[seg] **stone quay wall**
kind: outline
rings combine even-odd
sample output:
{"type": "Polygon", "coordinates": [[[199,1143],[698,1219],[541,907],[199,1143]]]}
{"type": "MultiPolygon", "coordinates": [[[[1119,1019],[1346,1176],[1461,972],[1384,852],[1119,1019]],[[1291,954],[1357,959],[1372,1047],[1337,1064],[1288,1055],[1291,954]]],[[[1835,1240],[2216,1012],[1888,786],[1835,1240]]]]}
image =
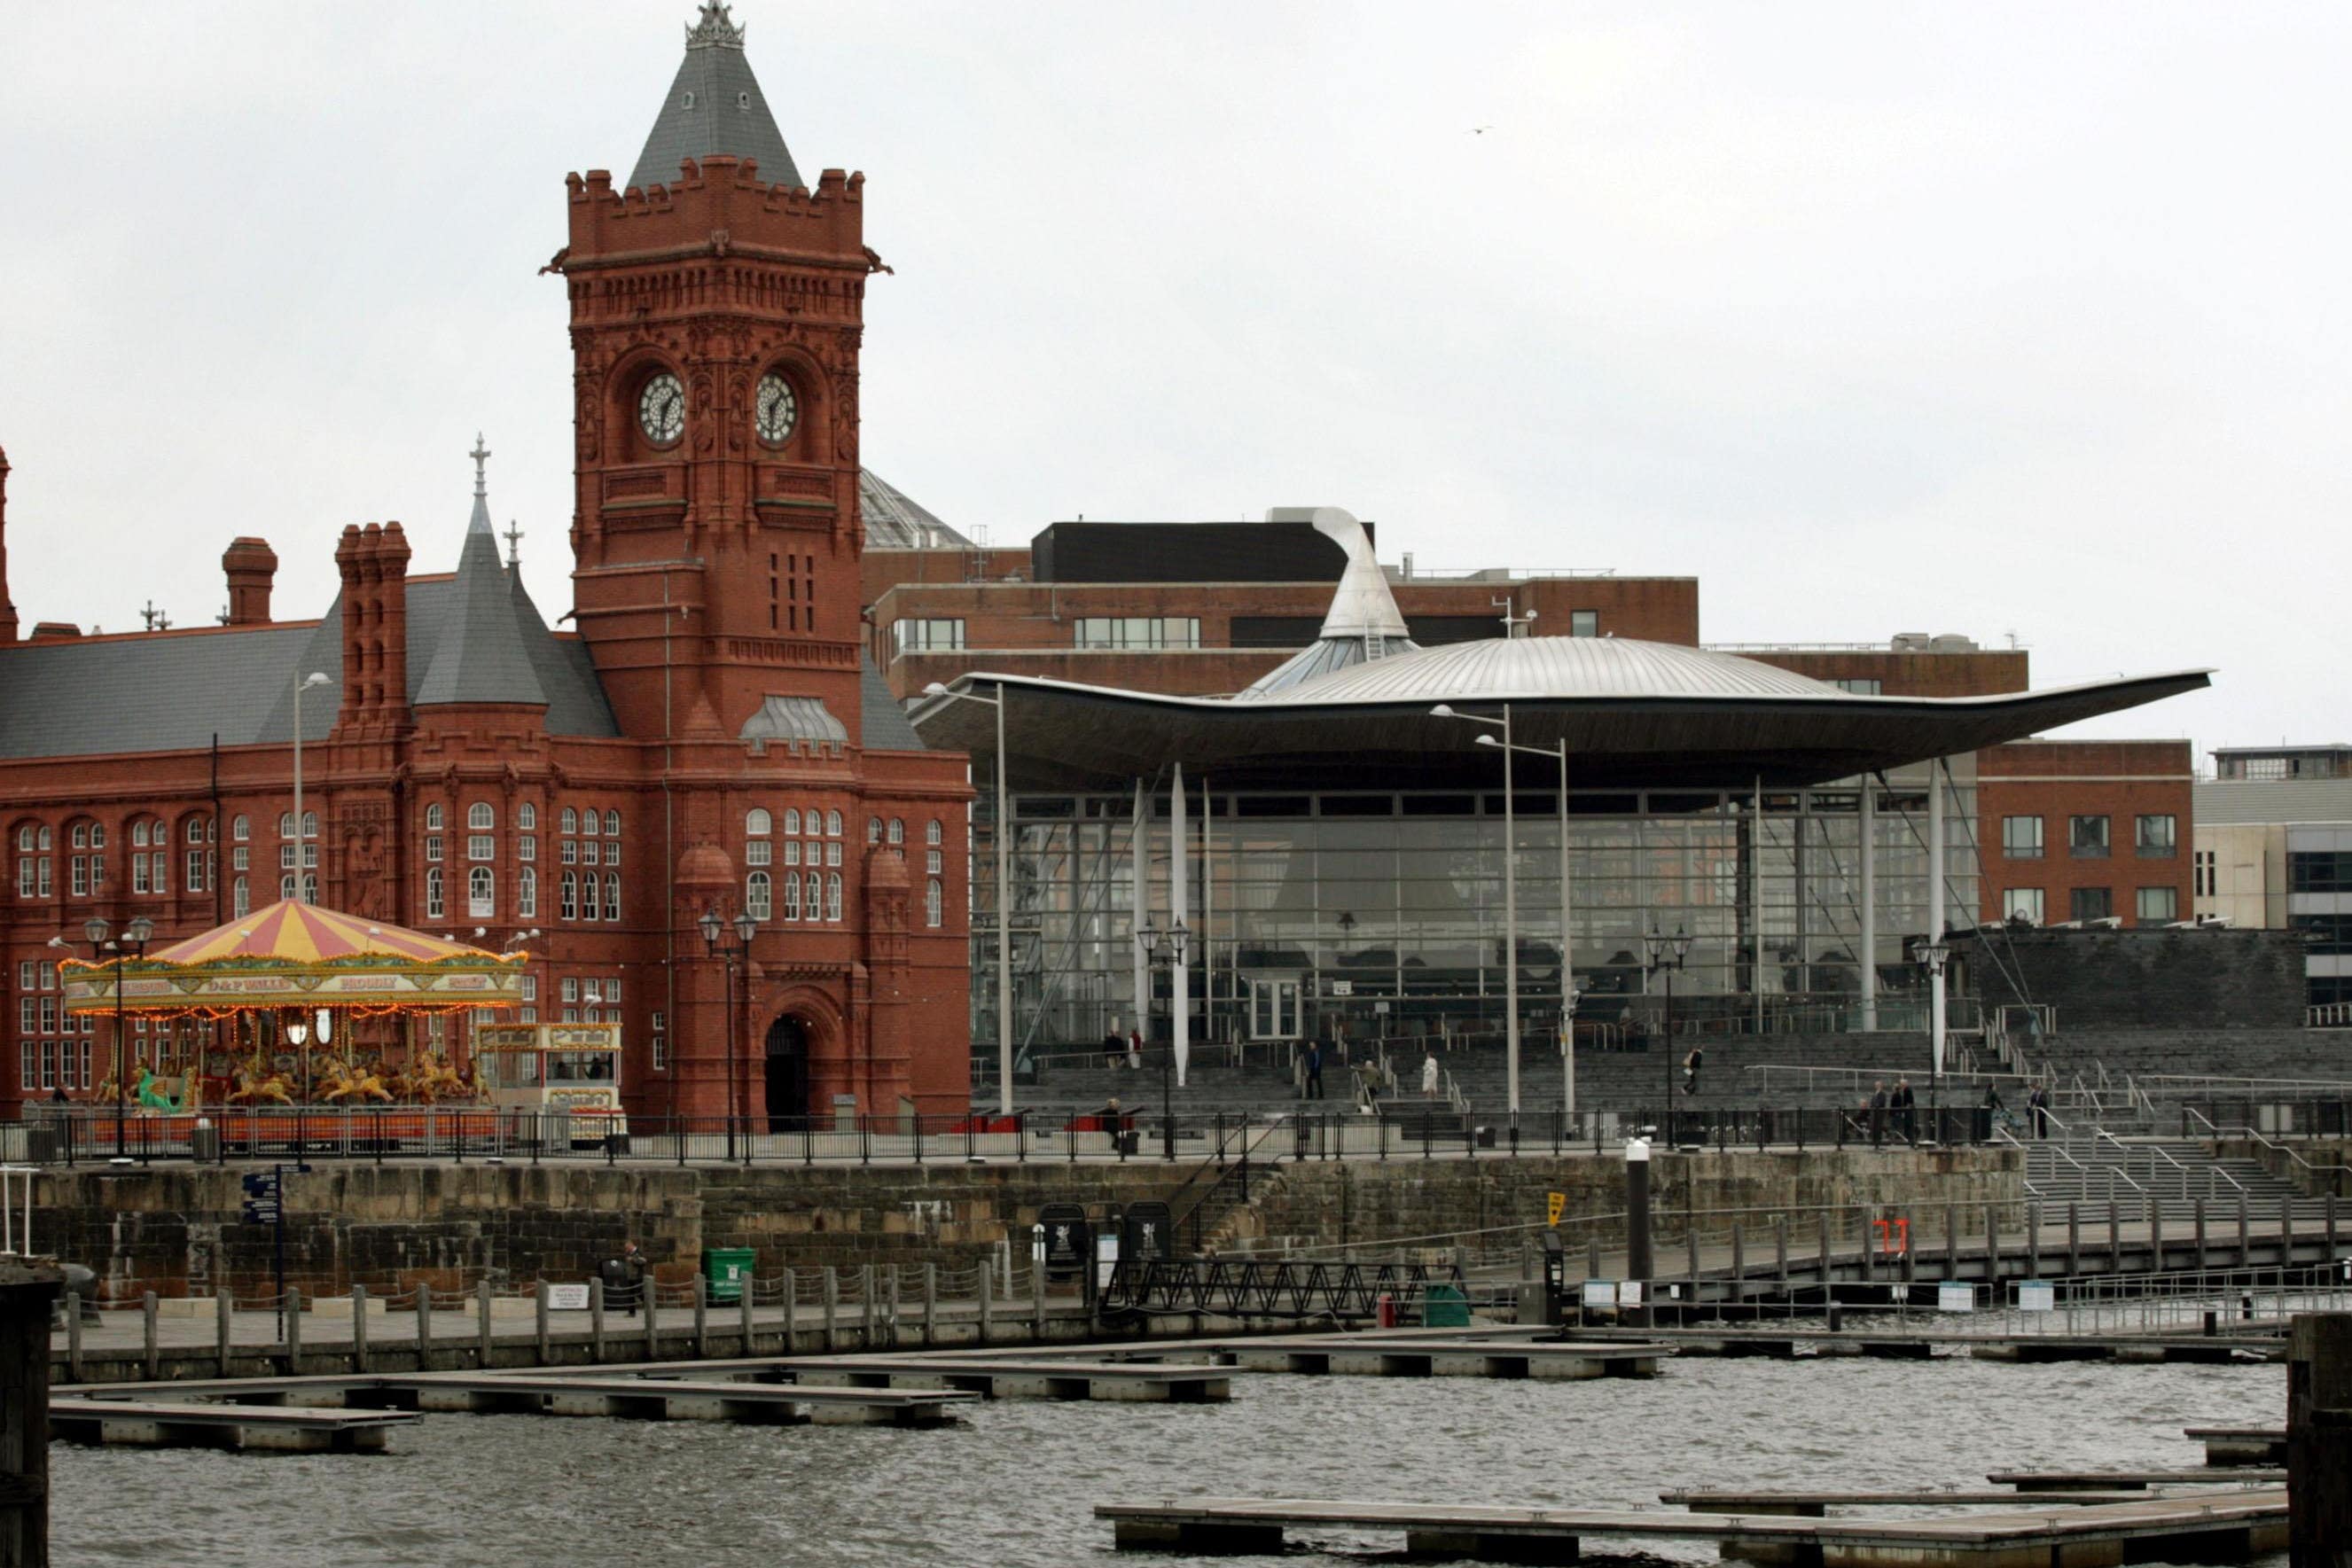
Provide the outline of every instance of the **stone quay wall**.
{"type": "MultiPolygon", "coordinates": [[[[1622,1158],[1549,1155],[1512,1160],[1303,1163],[1285,1166],[1219,1226],[1213,1240],[1226,1253],[1380,1244],[1419,1238],[1480,1237],[1485,1249],[1507,1249],[1549,1221],[1549,1195],[1562,1195],[1562,1236],[1573,1247],[1596,1235],[1607,1246],[1623,1239],[1624,1170],[1622,1158]]],[[[1724,1231],[1736,1218],[1751,1239],[1768,1234],[1775,1217],[1785,1217],[1797,1235],[1810,1235],[1826,1210],[1842,1236],[1854,1232],[1870,1207],[1927,1210],[1961,1204],[1980,1218],[1984,1205],[1995,1206],[2003,1227],[2023,1223],[2023,1155],[2018,1148],[1657,1152],[1651,1164],[1654,1230],[1661,1236],[1724,1231]]]]}
{"type": "MultiPolygon", "coordinates": [[[[1095,1212],[1145,1200],[1169,1201],[1181,1218],[1211,1180],[1191,1164],[1033,1164],[914,1167],[344,1166],[325,1164],[286,1180],[285,1278],[309,1294],[404,1292],[424,1282],[444,1291],[546,1280],[582,1281],[634,1239],[666,1281],[690,1278],[705,1248],[751,1248],[761,1276],[791,1268],[932,1262],[957,1269],[996,1256],[1005,1243],[1024,1261],[1030,1230],[1045,1204],[1078,1203],[1095,1212]]],[[[1562,1192],[1570,1218],[1622,1209],[1623,1163],[1613,1155],[1289,1163],[1252,1180],[1246,1206],[1222,1193],[1210,1239],[1222,1251],[1249,1251],[1271,1237],[1313,1247],[1362,1246],[1531,1225],[1545,1219],[1548,1193],[1562,1192]]],[[[239,1167],[160,1166],[45,1173],[35,1184],[40,1248],[95,1270],[104,1298],[208,1296],[224,1282],[242,1296],[273,1290],[273,1230],[240,1220],[239,1167]]],[[[2005,1224],[2021,1211],[2021,1157],[2012,1149],[1661,1154],[1654,1164],[1654,1206],[1663,1228],[1687,1209],[1804,1212],[1828,1206],[2001,1204],[2005,1224]]]]}

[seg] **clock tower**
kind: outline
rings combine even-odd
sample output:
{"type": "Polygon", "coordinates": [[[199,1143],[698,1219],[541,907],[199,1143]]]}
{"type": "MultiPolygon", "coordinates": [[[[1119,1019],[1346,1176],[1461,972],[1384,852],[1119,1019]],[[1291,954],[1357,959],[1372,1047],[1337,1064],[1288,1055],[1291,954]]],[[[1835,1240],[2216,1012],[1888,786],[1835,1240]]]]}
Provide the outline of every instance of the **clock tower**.
{"type": "Polygon", "coordinates": [[[687,34],[686,57],[628,184],[617,189],[608,171],[569,176],[569,243],[550,266],[568,283],[574,368],[577,497],[572,530],[576,617],[622,730],[635,739],[735,737],[778,698],[804,715],[811,698],[859,746],[861,621],[857,370],[866,280],[881,264],[862,240],[862,176],[826,169],[812,189],[803,183],[747,62],[743,31],[719,0],[708,0],[687,34]]]}

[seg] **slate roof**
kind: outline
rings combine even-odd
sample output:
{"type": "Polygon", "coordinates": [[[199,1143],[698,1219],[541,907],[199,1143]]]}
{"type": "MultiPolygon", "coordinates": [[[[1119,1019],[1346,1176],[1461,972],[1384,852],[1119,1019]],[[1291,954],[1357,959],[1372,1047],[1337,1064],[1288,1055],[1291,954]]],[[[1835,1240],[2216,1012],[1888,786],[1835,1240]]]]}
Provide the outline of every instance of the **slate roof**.
{"type": "MultiPolygon", "coordinates": [[[[0,645],[0,758],[152,752],[257,744],[287,744],[293,734],[293,683],[299,673],[341,674],[341,598],[320,621],[0,645]]],[[[552,634],[520,580],[499,559],[484,492],[479,484],[456,575],[410,578],[406,592],[409,695],[412,706],[456,702],[544,704],[550,735],[609,738],[620,735],[584,643],[552,634]]],[[[315,692],[301,710],[304,740],[323,741],[338,715],[340,687],[315,692]]]]}
{"type": "Polygon", "coordinates": [[[928,748],[909,719],[906,709],[891,694],[886,681],[870,657],[861,653],[861,746],[867,750],[918,751],[928,748]]]}
{"type": "Polygon", "coordinates": [[[519,596],[499,557],[482,486],[478,486],[439,634],[431,644],[431,661],[412,698],[418,706],[467,703],[545,704],[549,700],[526,640],[517,601],[536,618],[526,594],[519,596]]]}
{"type": "Polygon", "coordinates": [[[685,57],[627,183],[633,187],[676,183],[682,161],[722,154],[757,161],[759,178],[769,183],[800,187],[804,184],[748,62],[743,42],[744,29],[731,23],[727,4],[706,0],[696,23],[688,27],[685,57]]]}

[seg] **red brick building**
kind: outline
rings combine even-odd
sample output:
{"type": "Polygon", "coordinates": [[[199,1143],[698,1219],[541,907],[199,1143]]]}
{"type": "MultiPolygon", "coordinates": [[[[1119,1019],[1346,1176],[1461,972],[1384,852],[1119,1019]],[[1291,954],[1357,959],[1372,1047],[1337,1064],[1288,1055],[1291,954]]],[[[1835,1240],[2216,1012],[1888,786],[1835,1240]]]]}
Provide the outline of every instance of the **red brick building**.
{"type": "Polygon", "coordinates": [[[536,1015],[624,1023],[627,1106],[636,1115],[725,1112],[731,1038],[742,1110],[787,1119],[826,1111],[843,1095],[868,1113],[961,1109],[966,1102],[965,758],[926,752],[862,653],[863,505],[856,398],[864,286],[878,264],[863,241],[863,177],[829,169],[810,187],[793,166],[723,6],[706,4],[635,174],[621,187],[603,170],[568,179],[569,242],[551,264],[571,298],[578,497],[572,531],[576,632],[552,632],[492,534],[478,444],[473,517],[453,572],[416,574],[399,523],[309,534],[296,548],[334,550],[342,589],[321,617],[273,620],[271,547],[240,538],[223,558],[231,608],[222,626],[91,637],[51,622],[23,641],[0,564],[0,793],[16,891],[0,906],[18,1071],[0,1073],[0,1116],[30,1096],[85,1092],[109,1073],[108,1029],[61,1016],[50,939],[79,940],[85,919],[151,917],[164,942],[302,889],[324,904],[501,946],[530,931],[536,1015]],[[747,909],[761,922],[747,959],[731,969],[707,951],[698,917],[747,909]],[[291,804],[297,702],[305,791],[299,823],[291,804]],[[300,703],[296,684],[314,671],[332,679],[300,703]]]}

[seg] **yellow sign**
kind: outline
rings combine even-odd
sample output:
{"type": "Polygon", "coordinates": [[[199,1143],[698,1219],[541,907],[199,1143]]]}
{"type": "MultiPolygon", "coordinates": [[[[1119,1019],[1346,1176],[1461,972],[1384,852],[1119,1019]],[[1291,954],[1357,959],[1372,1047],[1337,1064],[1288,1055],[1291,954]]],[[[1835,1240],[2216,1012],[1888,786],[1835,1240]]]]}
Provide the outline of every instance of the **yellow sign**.
{"type": "Polygon", "coordinates": [[[1566,1199],[1564,1194],[1559,1192],[1547,1193],[1548,1225],[1558,1227],[1564,1212],[1566,1199]]]}

